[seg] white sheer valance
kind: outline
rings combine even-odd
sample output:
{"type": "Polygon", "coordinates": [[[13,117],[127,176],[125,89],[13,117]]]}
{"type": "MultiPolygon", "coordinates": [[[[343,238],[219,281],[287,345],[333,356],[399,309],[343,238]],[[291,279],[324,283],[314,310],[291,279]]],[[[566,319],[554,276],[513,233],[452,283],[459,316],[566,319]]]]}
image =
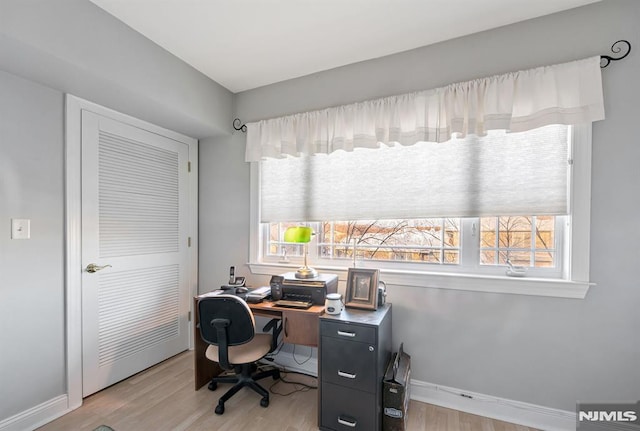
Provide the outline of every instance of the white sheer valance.
{"type": "Polygon", "coordinates": [[[513,132],[521,132],[552,124],[582,124],[604,119],[600,56],[586,59],[510,73],[454,84],[439,88],[377,99],[251,123],[247,123],[246,162],[258,161],[264,158],[278,158],[288,155],[296,156],[304,154],[328,154],[340,149],[350,151],[356,148],[372,148],[395,142],[405,145],[411,145],[421,141],[432,142],[448,142],[454,133],[459,139],[469,134],[484,136],[488,130],[504,129],[513,132]]]}

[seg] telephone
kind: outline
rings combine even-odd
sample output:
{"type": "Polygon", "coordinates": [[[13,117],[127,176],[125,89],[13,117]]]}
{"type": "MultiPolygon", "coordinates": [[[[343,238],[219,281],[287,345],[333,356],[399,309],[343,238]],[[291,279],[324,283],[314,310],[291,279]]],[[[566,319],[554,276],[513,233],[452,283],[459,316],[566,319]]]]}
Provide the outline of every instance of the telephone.
{"type": "Polygon", "coordinates": [[[238,277],[235,276],[235,267],[231,265],[230,270],[230,275],[228,284],[220,286],[222,290],[226,290],[239,287],[244,287],[245,285],[245,277],[240,276],[238,277]]]}

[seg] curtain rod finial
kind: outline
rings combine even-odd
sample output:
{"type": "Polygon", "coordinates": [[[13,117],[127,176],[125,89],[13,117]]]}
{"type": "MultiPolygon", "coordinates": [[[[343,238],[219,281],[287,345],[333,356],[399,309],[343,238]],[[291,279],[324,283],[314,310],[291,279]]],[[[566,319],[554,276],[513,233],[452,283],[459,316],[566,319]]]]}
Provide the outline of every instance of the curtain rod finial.
{"type": "Polygon", "coordinates": [[[613,61],[617,61],[622,59],[629,55],[631,49],[631,45],[629,41],[625,40],[617,40],[611,47],[611,51],[617,54],[623,51],[623,48],[619,45],[622,44],[627,45],[625,46],[626,52],[622,55],[618,57],[613,57],[606,55],[601,55],[601,68],[605,68],[613,61]]]}
{"type": "Polygon", "coordinates": [[[247,131],[247,127],[246,124],[242,124],[241,120],[239,118],[235,118],[237,119],[234,119],[233,124],[234,129],[240,131],[245,132],[247,131]]]}

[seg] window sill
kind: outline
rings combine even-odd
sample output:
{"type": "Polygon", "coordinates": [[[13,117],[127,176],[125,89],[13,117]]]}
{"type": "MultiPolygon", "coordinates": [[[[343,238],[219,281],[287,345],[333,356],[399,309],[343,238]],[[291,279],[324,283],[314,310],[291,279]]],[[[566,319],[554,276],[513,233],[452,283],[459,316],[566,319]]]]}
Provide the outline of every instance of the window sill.
{"type": "MultiPolygon", "coordinates": [[[[559,279],[550,279],[527,277],[490,276],[466,274],[458,274],[415,271],[407,271],[380,269],[380,278],[388,285],[395,285],[473,291],[478,292],[524,295],[579,299],[585,298],[591,283],[580,281],[570,281],[559,279]]],[[[300,265],[271,263],[248,263],[252,274],[267,275],[273,275],[296,270],[300,265]]],[[[340,281],[347,281],[347,269],[343,267],[326,267],[314,266],[318,271],[337,273],[340,281]]]]}

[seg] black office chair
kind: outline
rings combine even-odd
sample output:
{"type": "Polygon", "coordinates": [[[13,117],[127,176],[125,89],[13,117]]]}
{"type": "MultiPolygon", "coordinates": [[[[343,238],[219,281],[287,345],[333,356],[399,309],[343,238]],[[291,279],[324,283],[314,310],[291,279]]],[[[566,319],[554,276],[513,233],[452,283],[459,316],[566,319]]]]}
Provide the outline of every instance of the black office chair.
{"type": "Polygon", "coordinates": [[[208,359],[217,363],[225,370],[235,370],[236,375],[214,377],[209,385],[209,390],[215,390],[218,383],[236,383],[219,400],[214,412],[220,415],[224,413],[224,403],[242,388],[248,386],[262,396],[260,405],[266,408],[269,404],[269,392],[256,381],[271,376],[276,381],[280,376],[278,368],[252,374],[256,369],[255,362],[262,358],[277,347],[277,340],[281,327],[276,319],[270,321],[262,331],[272,330],[272,334],[266,333],[256,333],[254,316],[244,300],[234,295],[221,295],[203,298],[198,303],[198,309],[201,335],[203,340],[209,344],[205,354],[208,359]]]}

